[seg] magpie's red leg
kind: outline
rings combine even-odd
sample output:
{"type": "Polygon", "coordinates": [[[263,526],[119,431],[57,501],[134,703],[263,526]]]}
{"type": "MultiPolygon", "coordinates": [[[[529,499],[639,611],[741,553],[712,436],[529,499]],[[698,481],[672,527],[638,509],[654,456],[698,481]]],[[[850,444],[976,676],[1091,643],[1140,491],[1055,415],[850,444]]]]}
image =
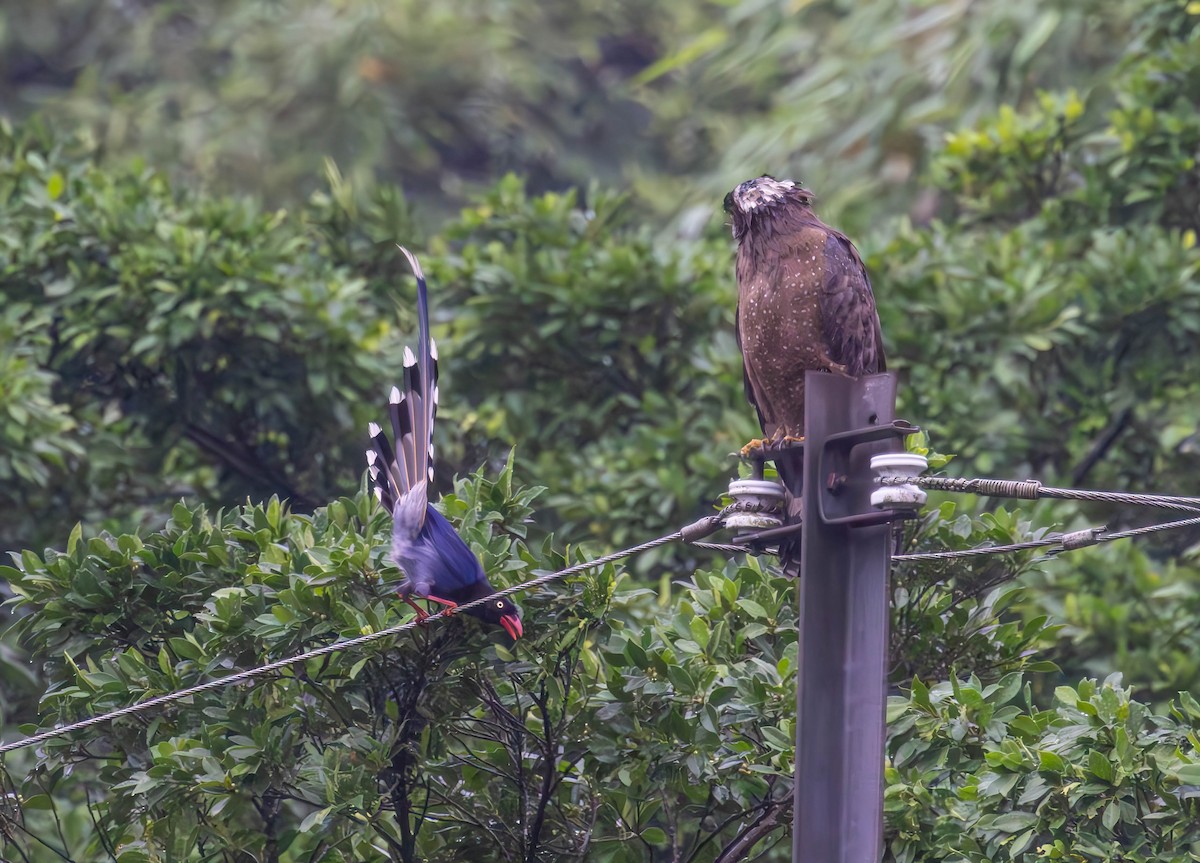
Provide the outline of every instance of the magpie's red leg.
{"type": "Polygon", "coordinates": [[[422,608],[409,596],[402,596],[403,601],[415,609],[416,613],[416,618],[418,623],[423,623],[426,618],[430,616],[428,611],[422,608]]]}
{"type": "Polygon", "coordinates": [[[430,601],[438,603],[446,606],[444,613],[447,616],[455,612],[458,606],[456,602],[431,595],[427,595],[425,598],[430,601]]]}

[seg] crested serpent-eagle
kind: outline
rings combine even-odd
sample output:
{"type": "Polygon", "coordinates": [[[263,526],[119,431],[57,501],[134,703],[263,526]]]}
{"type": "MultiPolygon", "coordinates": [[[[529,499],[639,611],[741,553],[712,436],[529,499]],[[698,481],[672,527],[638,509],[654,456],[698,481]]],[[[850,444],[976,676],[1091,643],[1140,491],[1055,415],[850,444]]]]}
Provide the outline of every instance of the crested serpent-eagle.
{"type": "MultiPolygon", "coordinates": [[[[858,377],[886,370],[879,319],[867,272],[857,250],[846,236],[824,224],[812,210],[813,194],[795,182],[764,176],[741,183],[725,197],[725,205],[737,243],[736,274],[738,293],[736,333],[743,358],[745,392],[758,415],[765,440],[750,442],[742,453],[767,455],[787,442],[804,438],[805,372],[815,370],[858,377]]],[[[776,465],[785,484],[790,484],[786,459],[778,459],[776,465]]],[[[795,504],[789,504],[789,515],[797,515],[795,504]]]]}

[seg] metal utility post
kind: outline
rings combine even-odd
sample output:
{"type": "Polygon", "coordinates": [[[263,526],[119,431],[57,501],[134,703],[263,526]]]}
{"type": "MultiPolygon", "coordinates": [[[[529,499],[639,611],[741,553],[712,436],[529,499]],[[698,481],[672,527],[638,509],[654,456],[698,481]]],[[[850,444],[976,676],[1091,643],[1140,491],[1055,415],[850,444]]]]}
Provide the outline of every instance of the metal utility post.
{"type": "Polygon", "coordinates": [[[803,461],[801,487],[788,489],[803,500],[799,597],[799,643],[793,863],[877,863],[882,857],[882,828],[886,671],[889,637],[889,569],[895,511],[874,509],[869,501],[874,485],[870,456],[903,450],[902,437],[914,428],[895,421],[896,377],[889,373],[854,379],[832,374],[806,373],[806,439],[802,447],[778,455],[803,461]]]}

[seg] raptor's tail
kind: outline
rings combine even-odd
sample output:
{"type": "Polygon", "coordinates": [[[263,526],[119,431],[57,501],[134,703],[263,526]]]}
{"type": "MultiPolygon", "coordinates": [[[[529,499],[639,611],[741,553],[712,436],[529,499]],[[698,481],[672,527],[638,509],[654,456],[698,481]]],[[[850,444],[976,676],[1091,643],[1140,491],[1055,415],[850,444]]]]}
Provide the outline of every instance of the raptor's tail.
{"type": "MultiPolygon", "coordinates": [[[[779,547],[779,566],[786,577],[799,579],[801,573],[801,534],[798,532],[784,538],[779,547]]],[[[794,486],[791,482],[789,469],[783,460],[776,460],[778,475],[788,490],[784,501],[785,523],[790,524],[800,523],[804,517],[802,497],[792,495],[790,489],[794,486]]],[[[904,522],[899,521],[894,524],[891,554],[903,553],[905,537],[904,522]]]]}
{"type": "MultiPolygon", "coordinates": [[[[801,573],[801,545],[800,534],[798,532],[782,539],[779,550],[779,564],[784,575],[789,578],[798,579],[801,573]]],[[[803,517],[803,502],[800,496],[793,495],[790,490],[793,486],[790,479],[790,472],[784,459],[778,459],[776,463],[777,472],[787,491],[784,502],[785,524],[794,524],[800,522],[803,517]]]]}

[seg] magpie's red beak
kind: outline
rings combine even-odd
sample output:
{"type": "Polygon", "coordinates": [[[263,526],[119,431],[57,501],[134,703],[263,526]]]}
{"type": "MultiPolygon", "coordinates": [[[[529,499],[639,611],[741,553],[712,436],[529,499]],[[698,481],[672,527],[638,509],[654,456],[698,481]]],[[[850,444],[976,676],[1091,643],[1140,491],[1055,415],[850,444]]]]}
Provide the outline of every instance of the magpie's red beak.
{"type": "Polygon", "coordinates": [[[519,639],[523,634],[523,628],[520,618],[514,614],[506,614],[500,617],[500,623],[514,640],[519,639]]]}

